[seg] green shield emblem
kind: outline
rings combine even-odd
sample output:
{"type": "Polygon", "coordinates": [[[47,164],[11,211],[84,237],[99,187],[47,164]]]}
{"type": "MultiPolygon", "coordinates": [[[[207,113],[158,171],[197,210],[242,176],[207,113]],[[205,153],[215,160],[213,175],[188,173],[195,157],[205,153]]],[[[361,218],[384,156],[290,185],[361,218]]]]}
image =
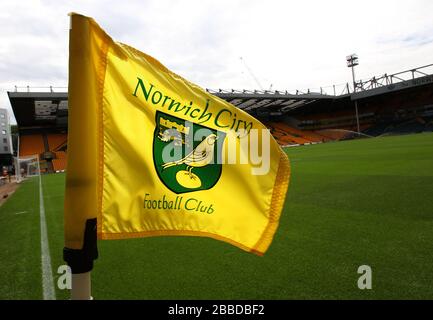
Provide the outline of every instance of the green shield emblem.
{"type": "Polygon", "coordinates": [[[226,133],[197,124],[157,111],[156,113],[154,137],[153,142],[153,158],[156,171],[160,179],[168,189],[178,194],[195,191],[211,189],[218,181],[221,175],[222,169],[222,148],[226,133]]]}

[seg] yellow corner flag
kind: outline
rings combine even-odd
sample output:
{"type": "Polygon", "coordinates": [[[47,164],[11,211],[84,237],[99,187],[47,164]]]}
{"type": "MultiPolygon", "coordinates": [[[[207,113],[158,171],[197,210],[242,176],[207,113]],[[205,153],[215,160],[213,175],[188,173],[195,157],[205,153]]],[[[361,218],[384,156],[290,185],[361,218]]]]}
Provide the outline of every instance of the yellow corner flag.
{"type": "Polygon", "coordinates": [[[85,250],[95,225],[98,239],[112,239],[172,235],[203,236],[225,241],[247,251],[262,255],[268,248],[276,231],[288,187],[290,170],[288,159],[264,125],[248,114],[173,73],[152,57],[124,44],[115,42],[90,18],[72,13],[70,32],[68,166],[66,177],[65,216],[65,261],[73,253],[85,250]],[[249,160],[248,147],[261,147],[262,156],[268,151],[269,159],[266,173],[253,171],[257,164],[249,160]],[[242,157],[248,161],[239,161],[242,157]]]}

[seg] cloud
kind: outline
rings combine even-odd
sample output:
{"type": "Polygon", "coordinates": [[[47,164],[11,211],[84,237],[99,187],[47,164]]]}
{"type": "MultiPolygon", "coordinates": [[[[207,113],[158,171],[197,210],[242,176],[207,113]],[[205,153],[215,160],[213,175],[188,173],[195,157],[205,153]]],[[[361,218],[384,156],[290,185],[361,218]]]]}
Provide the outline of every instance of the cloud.
{"type": "Polygon", "coordinates": [[[430,12],[433,12],[433,2],[426,0],[404,1],[377,1],[367,0],[359,2],[305,0],[301,1],[211,1],[207,0],[173,1],[156,0],[142,1],[75,1],[32,0],[28,1],[2,2],[0,9],[0,105],[9,107],[6,91],[15,85],[26,86],[67,86],[68,36],[69,20],[66,13],[73,11],[92,16],[113,38],[152,55],[174,71],[203,87],[216,88],[258,89],[254,76],[266,88],[271,87],[281,90],[311,89],[316,91],[320,87],[350,81],[350,72],[345,65],[345,56],[356,51],[360,58],[360,65],[357,69],[357,77],[365,79],[379,74],[396,72],[432,63],[433,49],[432,37],[433,23],[430,12]],[[243,57],[253,75],[247,69],[239,57],[243,57]]]}

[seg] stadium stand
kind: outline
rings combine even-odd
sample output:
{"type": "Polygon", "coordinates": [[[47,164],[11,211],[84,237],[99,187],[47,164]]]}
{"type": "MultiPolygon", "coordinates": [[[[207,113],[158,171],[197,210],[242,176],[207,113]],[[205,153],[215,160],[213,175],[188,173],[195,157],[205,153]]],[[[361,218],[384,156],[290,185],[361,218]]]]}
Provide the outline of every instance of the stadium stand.
{"type": "Polygon", "coordinates": [[[63,133],[47,133],[43,132],[39,134],[20,134],[20,157],[23,157],[33,155],[38,155],[41,161],[41,172],[60,172],[65,170],[67,165],[67,154],[65,150],[58,150],[63,148],[67,142],[67,134],[63,133]]]}
{"type": "Polygon", "coordinates": [[[426,131],[429,131],[427,123],[423,122],[423,123],[415,119],[406,121],[394,122],[382,123],[365,131],[365,133],[373,136],[388,135],[397,135],[414,133],[418,133],[426,131]]]}
{"type": "Polygon", "coordinates": [[[301,138],[307,142],[322,142],[323,138],[324,137],[312,131],[308,130],[300,130],[294,127],[288,125],[282,122],[278,123],[274,123],[273,125],[277,128],[290,134],[293,136],[301,138]]]}
{"type": "Polygon", "coordinates": [[[433,132],[433,118],[425,118],[426,123],[425,130],[426,131],[433,132]]]}
{"type": "Polygon", "coordinates": [[[390,122],[384,122],[380,123],[376,123],[378,124],[372,126],[363,132],[366,134],[370,136],[379,136],[385,133],[385,131],[393,124],[390,122]]]}
{"type": "Polygon", "coordinates": [[[324,142],[328,140],[326,137],[315,132],[308,130],[301,130],[287,124],[283,122],[270,122],[266,124],[269,129],[278,142],[282,145],[293,144],[300,144],[300,145],[313,143],[324,142]]]}
{"type": "Polygon", "coordinates": [[[67,152],[61,151],[56,151],[58,152],[54,152],[56,156],[57,159],[65,159],[67,158],[66,153],[67,152]]]}
{"type": "Polygon", "coordinates": [[[322,135],[327,138],[327,141],[336,141],[343,140],[348,134],[349,133],[345,130],[341,129],[330,129],[326,130],[319,131],[321,135],[322,135]]]}
{"type": "Polygon", "coordinates": [[[53,159],[52,162],[53,166],[53,170],[56,172],[62,172],[66,170],[67,166],[67,159],[65,158],[60,158],[58,159],[53,159]]]}
{"type": "MultiPolygon", "coordinates": [[[[373,136],[414,133],[433,130],[433,79],[433,64],[391,75],[387,74],[357,83],[357,91],[350,90],[350,84],[345,85],[343,92],[334,89],[334,95],[327,94],[321,89],[314,92],[307,90],[291,93],[287,91],[253,90],[217,90],[205,89],[210,93],[223,99],[255,117],[266,125],[280,145],[302,145],[373,136]]],[[[27,87],[26,92],[7,92],[17,121],[20,138],[20,156],[39,154],[42,168],[46,167],[47,172],[64,171],[67,165],[67,134],[68,96],[67,92],[31,92],[27,87]]]]}
{"type": "Polygon", "coordinates": [[[47,134],[47,138],[49,147],[49,151],[55,151],[59,149],[61,147],[67,142],[67,134],[60,133],[49,133],[51,134],[47,134]]]}
{"type": "Polygon", "coordinates": [[[288,126],[283,123],[269,123],[268,127],[273,135],[279,143],[283,145],[292,144],[300,144],[309,143],[309,141],[298,135],[295,135],[288,131],[288,126]]]}
{"type": "Polygon", "coordinates": [[[17,123],[20,143],[20,149],[19,156],[34,155],[39,155],[41,172],[45,172],[49,173],[66,170],[67,161],[67,129],[68,107],[68,95],[64,92],[53,92],[52,87],[49,92],[19,92],[17,91],[8,93],[17,123]]]}
{"type": "Polygon", "coordinates": [[[56,172],[61,172],[67,169],[67,155],[65,151],[56,151],[58,152],[54,152],[55,156],[55,159],[52,159],[53,169],[56,172]]]}
{"type": "Polygon", "coordinates": [[[425,127],[425,124],[418,122],[420,121],[414,120],[410,120],[399,124],[395,125],[392,130],[391,133],[396,134],[401,134],[418,133],[423,132],[425,127]]]}
{"type": "Polygon", "coordinates": [[[29,135],[21,135],[20,138],[20,157],[34,155],[39,155],[45,151],[45,147],[43,137],[41,134],[33,134],[29,135]]]}

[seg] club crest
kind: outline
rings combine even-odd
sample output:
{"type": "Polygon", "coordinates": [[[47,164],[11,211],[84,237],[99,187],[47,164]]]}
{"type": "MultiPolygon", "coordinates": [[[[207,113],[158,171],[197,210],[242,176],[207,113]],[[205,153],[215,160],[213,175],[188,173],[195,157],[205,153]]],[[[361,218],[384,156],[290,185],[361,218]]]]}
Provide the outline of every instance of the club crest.
{"type": "Polygon", "coordinates": [[[211,189],[218,181],[221,175],[222,169],[222,148],[226,133],[197,124],[157,111],[156,113],[154,137],[153,140],[153,157],[155,168],[160,179],[168,189],[178,194],[183,193],[211,189]]]}

